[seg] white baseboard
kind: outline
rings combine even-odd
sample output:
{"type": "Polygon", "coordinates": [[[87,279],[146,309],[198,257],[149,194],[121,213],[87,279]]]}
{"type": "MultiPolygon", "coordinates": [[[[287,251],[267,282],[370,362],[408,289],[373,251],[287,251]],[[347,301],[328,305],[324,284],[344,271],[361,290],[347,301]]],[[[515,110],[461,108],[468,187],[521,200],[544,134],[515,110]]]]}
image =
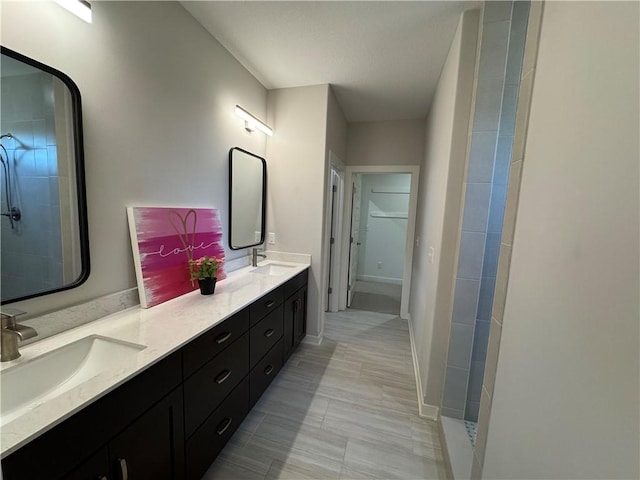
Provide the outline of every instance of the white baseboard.
{"type": "Polygon", "coordinates": [[[357,280],[374,282],[381,283],[386,283],[396,285],[402,285],[402,279],[369,275],[357,275],[357,280]]]}
{"type": "Polygon", "coordinates": [[[419,416],[433,420],[438,420],[439,416],[439,407],[425,403],[424,399],[418,360],[417,351],[413,330],[412,320],[410,314],[407,314],[407,319],[409,324],[409,328],[411,348],[417,392],[417,396],[419,412],[419,416]]]}
{"type": "Polygon", "coordinates": [[[302,344],[303,343],[314,345],[320,345],[322,342],[323,338],[323,334],[318,335],[316,336],[307,334],[302,340],[302,344]]]}

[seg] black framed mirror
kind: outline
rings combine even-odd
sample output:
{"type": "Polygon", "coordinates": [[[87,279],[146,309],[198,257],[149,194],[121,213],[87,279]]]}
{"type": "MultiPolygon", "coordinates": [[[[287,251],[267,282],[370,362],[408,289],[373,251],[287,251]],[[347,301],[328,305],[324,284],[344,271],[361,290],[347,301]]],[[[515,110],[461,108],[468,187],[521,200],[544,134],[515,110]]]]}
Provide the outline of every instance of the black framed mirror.
{"type": "Polygon", "coordinates": [[[232,250],[237,250],[263,244],[265,237],[266,215],[266,159],[238,147],[233,147],[229,153],[229,245],[232,250]]]}
{"type": "Polygon", "coordinates": [[[5,47],[0,47],[1,64],[0,69],[1,104],[0,117],[0,179],[1,199],[0,206],[1,304],[10,303],[77,287],[88,278],[90,270],[83,146],[81,99],[78,87],[66,74],[5,47]]]}

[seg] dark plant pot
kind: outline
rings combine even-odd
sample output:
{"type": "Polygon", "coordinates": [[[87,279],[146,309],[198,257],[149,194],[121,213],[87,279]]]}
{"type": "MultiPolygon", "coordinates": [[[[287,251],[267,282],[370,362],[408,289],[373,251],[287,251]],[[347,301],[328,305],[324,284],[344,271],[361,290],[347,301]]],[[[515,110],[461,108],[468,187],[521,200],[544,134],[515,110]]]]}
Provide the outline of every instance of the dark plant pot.
{"type": "Polygon", "coordinates": [[[198,282],[200,289],[202,295],[210,295],[214,294],[217,277],[212,278],[198,279],[198,282]]]}

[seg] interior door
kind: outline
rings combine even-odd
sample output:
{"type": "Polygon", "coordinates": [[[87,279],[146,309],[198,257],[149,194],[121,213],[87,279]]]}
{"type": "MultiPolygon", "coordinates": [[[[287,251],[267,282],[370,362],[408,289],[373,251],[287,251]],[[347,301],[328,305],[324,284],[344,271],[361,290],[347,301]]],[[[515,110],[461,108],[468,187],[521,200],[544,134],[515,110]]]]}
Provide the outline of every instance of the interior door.
{"type": "Polygon", "coordinates": [[[349,261],[348,276],[347,299],[347,307],[351,306],[355,286],[358,261],[358,252],[360,244],[359,239],[361,200],[361,178],[359,174],[355,176],[352,191],[352,202],[351,225],[350,240],[349,261]]]}
{"type": "Polygon", "coordinates": [[[337,174],[334,169],[332,172],[331,205],[329,250],[328,267],[328,278],[327,282],[328,286],[327,290],[326,311],[330,310],[331,295],[333,294],[333,260],[335,255],[336,229],[336,209],[338,185],[337,186],[338,178],[337,174]]]}

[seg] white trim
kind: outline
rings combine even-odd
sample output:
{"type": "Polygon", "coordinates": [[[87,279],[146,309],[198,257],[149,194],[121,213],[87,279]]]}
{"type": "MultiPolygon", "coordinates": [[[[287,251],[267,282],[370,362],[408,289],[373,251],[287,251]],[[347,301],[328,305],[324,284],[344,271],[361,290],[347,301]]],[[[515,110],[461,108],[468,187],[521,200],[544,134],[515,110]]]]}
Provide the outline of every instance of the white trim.
{"type": "Polygon", "coordinates": [[[340,278],[342,255],[342,228],[343,222],[342,217],[344,210],[344,164],[340,158],[331,150],[329,149],[326,176],[328,180],[327,186],[324,219],[325,225],[323,257],[324,269],[322,283],[323,287],[322,296],[322,303],[325,310],[331,312],[335,312],[339,311],[339,300],[340,278]],[[331,229],[331,201],[333,181],[333,171],[335,171],[338,179],[335,218],[336,225],[335,234],[334,254],[330,266],[329,262],[330,237],[331,229]],[[329,287],[331,287],[333,292],[329,300],[327,299],[329,287]],[[333,277],[329,286],[329,272],[333,272],[333,277]]]}
{"type": "Polygon", "coordinates": [[[356,279],[362,281],[369,281],[379,283],[384,283],[396,285],[402,285],[402,279],[369,275],[357,275],[356,279]]]}
{"type": "Polygon", "coordinates": [[[424,399],[418,360],[417,351],[413,330],[413,326],[411,316],[408,314],[408,319],[411,349],[416,385],[419,416],[422,417],[437,421],[439,417],[439,407],[425,403],[424,399]]]}
{"type": "Polygon", "coordinates": [[[301,342],[307,344],[316,345],[316,346],[321,344],[323,339],[323,335],[322,333],[316,336],[307,334],[306,335],[302,340],[301,342]]]}
{"type": "MultiPolygon", "coordinates": [[[[411,288],[411,279],[415,231],[420,166],[414,165],[378,165],[374,166],[346,166],[344,199],[350,199],[352,195],[353,174],[370,173],[407,173],[411,175],[406,245],[405,249],[400,316],[404,319],[408,318],[409,296],[411,288]]],[[[350,233],[349,224],[351,217],[351,205],[345,200],[342,234],[342,254],[344,258],[341,264],[339,283],[339,308],[342,310],[346,309],[347,301],[347,291],[349,239],[350,233]]]]}

